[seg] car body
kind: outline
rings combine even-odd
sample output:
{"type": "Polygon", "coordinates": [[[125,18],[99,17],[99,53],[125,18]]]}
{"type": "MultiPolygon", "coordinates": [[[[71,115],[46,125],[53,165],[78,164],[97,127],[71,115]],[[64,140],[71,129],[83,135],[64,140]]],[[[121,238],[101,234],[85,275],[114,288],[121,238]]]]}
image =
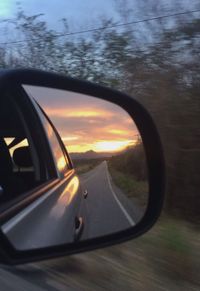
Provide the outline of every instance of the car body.
{"type": "Polygon", "coordinates": [[[41,247],[45,245],[75,241],[80,238],[83,230],[83,217],[81,213],[83,207],[84,193],[81,187],[79,178],[76,174],[72,162],[62,141],[57,131],[52,123],[32,97],[22,93],[23,97],[18,104],[10,95],[5,100],[1,100],[0,145],[1,156],[0,160],[1,166],[0,178],[1,192],[1,214],[4,214],[7,218],[12,215],[13,219],[5,224],[5,231],[9,237],[15,238],[16,245],[20,245],[26,248],[34,247],[38,247],[38,240],[41,247]],[[29,107],[28,112],[33,114],[31,118],[27,119],[25,106],[29,107]],[[27,241],[27,245],[23,245],[22,240],[27,241]],[[19,106],[21,101],[24,106],[19,106]],[[26,233],[26,239],[24,239],[24,233],[26,233]],[[36,130],[31,129],[36,126],[36,130]],[[42,221],[38,224],[38,220],[42,221]]]}

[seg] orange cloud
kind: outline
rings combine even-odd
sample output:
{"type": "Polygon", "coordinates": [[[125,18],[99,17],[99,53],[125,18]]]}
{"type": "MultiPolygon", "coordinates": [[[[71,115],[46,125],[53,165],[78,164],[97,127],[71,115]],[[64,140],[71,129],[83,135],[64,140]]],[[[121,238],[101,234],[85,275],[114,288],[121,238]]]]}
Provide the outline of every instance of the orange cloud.
{"type": "Polygon", "coordinates": [[[54,117],[77,118],[99,117],[104,118],[112,117],[113,115],[113,113],[109,111],[101,109],[95,108],[81,107],[80,109],[78,108],[65,108],[67,109],[59,108],[46,108],[45,110],[50,117],[54,117]]]}
{"type": "Polygon", "coordinates": [[[67,141],[72,141],[77,140],[81,137],[75,136],[66,136],[68,137],[64,136],[63,135],[62,139],[64,142],[67,141]]]}

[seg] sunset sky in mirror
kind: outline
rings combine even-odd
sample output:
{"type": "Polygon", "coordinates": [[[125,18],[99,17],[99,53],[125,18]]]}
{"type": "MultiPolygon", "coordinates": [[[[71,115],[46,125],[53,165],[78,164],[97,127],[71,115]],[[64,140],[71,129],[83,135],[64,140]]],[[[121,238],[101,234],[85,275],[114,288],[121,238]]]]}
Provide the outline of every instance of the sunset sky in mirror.
{"type": "Polygon", "coordinates": [[[122,150],[129,146],[134,145],[138,136],[138,131],[131,117],[121,108],[113,103],[96,98],[77,93],[67,91],[48,88],[24,85],[25,91],[36,100],[44,110],[54,124],[67,148],[68,152],[78,153],[92,150],[96,152],[114,152],[122,150]]]}

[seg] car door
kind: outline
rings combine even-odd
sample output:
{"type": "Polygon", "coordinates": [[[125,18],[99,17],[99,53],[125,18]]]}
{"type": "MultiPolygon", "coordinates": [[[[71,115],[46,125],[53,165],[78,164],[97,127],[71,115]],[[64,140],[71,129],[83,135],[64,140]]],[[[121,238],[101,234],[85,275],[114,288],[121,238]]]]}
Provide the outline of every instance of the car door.
{"type": "MultiPolygon", "coordinates": [[[[72,242],[80,237],[83,229],[83,219],[80,212],[82,197],[82,193],[79,179],[74,170],[69,157],[56,130],[51,122],[48,118],[42,111],[35,101],[27,96],[23,96],[29,104],[25,115],[22,114],[26,112],[20,112],[23,116],[23,122],[26,129],[28,140],[33,140],[29,144],[29,149],[32,161],[38,165],[38,170],[43,164],[43,178],[39,184],[32,187],[29,191],[25,191],[17,196],[21,197],[19,203],[14,205],[14,207],[7,207],[8,219],[3,225],[4,231],[18,249],[26,249],[42,247],[48,245],[56,245],[61,243],[72,242]],[[27,114],[31,115],[34,111],[35,121],[31,123],[36,126],[38,131],[42,132],[41,137],[42,141],[31,134],[31,128],[29,122],[26,118],[27,114]],[[47,151],[49,153],[48,161],[49,165],[45,164],[45,156],[47,151]],[[17,213],[9,220],[9,211],[17,213]],[[46,146],[40,147],[43,142],[46,146]],[[36,154],[40,150],[40,155],[36,154]],[[15,209],[18,204],[18,210],[15,209]],[[37,124],[35,123],[37,118],[37,124]]],[[[21,160],[25,160],[24,150],[28,148],[26,146],[17,149],[18,161],[21,153],[21,160]]],[[[19,170],[19,175],[25,177],[25,173],[19,170]]],[[[40,176],[41,173],[35,173],[40,176]]]]}

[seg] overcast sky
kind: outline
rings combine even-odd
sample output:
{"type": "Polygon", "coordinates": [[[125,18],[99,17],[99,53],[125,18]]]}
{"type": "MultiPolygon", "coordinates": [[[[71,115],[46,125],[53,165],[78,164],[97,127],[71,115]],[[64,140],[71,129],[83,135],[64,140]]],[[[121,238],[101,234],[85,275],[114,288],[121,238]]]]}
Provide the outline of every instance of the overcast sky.
{"type": "MultiPolygon", "coordinates": [[[[102,19],[111,19],[115,22],[120,23],[135,21],[163,15],[167,15],[171,14],[200,8],[200,0],[19,0],[0,0],[0,20],[7,19],[12,19],[16,17],[16,12],[20,9],[24,11],[26,15],[32,16],[38,14],[45,14],[39,19],[46,21],[48,27],[54,30],[58,33],[62,33],[64,28],[61,19],[66,18],[67,20],[69,32],[76,32],[80,30],[84,30],[101,27],[102,25],[102,19]]],[[[163,19],[161,27],[159,21],[154,21],[135,24],[117,28],[119,31],[124,30],[134,30],[134,36],[137,42],[145,46],[155,41],[158,41],[160,28],[162,33],[163,25],[167,29],[175,26],[176,24],[177,17],[163,19]],[[150,34],[149,27],[152,29],[150,34]]],[[[8,25],[4,22],[0,22],[0,42],[11,42],[19,39],[21,35],[13,29],[13,25],[8,25]]],[[[191,21],[195,17],[200,16],[200,14],[194,13],[192,14],[184,15],[184,21],[191,21]]],[[[86,38],[90,38],[91,32],[80,35],[86,38]]]]}
{"type": "Polygon", "coordinates": [[[50,27],[57,30],[61,29],[60,25],[59,20],[63,18],[67,18],[71,29],[80,27],[80,26],[84,25],[84,27],[91,27],[94,23],[98,23],[98,19],[102,17],[118,19],[118,14],[114,8],[114,2],[109,0],[83,0],[85,1],[77,0],[21,0],[20,4],[16,4],[17,0],[0,0],[0,18],[11,18],[15,15],[18,8],[20,7],[24,10],[26,14],[31,15],[42,13],[45,14],[44,18],[47,22],[50,27]]]}
{"type": "Polygon", "coordinates": [[[145,0],[79,0],[19,0],[21,1],[13,0],[0,0],[0,18],[2,19],[14,17],[18,8],[20,7],[24,10],[26,14],[31,15],[42,13],[46,16],[42,17],[47,21],[49,27],[59,31],[62,28],[59,20],[66,17],[68,20],[70,30],[74,30],[80,28],[90,28],[98,26],[102,17],[107,18],[111,18],[115,21],[123,21],[118,12],[119,3],[123,3],[121,7],[122,12],[127,11],[128,20],[137,20],[152,16],[156,16],[156,14],[162,15],[180,12],[182,11],[191,10],[199,8],[200,4],[200,0],[151,0],[153,1],[145,0]]]}

